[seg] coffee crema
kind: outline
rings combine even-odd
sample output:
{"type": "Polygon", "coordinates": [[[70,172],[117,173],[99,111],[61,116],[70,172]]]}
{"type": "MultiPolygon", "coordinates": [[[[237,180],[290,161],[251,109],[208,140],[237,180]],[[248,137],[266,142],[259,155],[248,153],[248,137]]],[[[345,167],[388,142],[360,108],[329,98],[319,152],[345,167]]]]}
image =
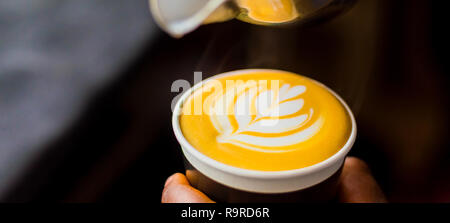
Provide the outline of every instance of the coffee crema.
{"type": "Polygon", "coordinates": [[[184,137],[198,151],[215,160],[228,165],[249,170],[272,171],[292,170],[310,166],[325,160],[333,155],[343,147],[350,137],[352,125],[350,117],[344,105],[323,85],[311,79],[289,72],[269,70],[245,70],[226,75],[220,75],[206,81],[185,100],[180,117],[180,126],[184,137]]]}

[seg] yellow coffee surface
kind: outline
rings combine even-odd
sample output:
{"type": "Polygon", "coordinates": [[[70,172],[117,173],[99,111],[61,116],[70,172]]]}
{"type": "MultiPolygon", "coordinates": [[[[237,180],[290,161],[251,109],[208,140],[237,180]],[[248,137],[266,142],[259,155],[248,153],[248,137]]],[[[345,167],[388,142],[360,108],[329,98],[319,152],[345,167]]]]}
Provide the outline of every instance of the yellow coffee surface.
{"type": "Polygon", "coordinates": [[[351,120],[347,111],[338,99],[321,84],[303,76],[288,72],[269,70],[245,70],[226,75],[220,75],[206,81],[189,96],[182,105],[180,119],[181,131],[188,142],[196,149],[205,155],[215,160],[232,166],[251,170],[272,171],[290,170],[306,167],[323,161],[330,157],[340,150],[348,140],[351,133],[351,120]]]}
{"type": "Polygon", "coordinates": [[[250,19],[261,22],[272,23],[278,23],[287,22],[292,20],[299,16],[299,14],[293,1],[294,0],[236,0],[237,4],[248,11],[247,15],[250,19]]]}

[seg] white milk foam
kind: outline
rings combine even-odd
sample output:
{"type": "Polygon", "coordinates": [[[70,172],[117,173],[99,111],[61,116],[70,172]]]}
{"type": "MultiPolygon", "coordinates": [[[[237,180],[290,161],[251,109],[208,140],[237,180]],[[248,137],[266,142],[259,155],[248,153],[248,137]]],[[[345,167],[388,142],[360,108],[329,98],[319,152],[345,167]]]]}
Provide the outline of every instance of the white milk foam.
{"type": "Polygon", "coordinates": [[[320,116],[311,124],[314,108],[304,108],[304,99],[300,96],[307,91],[306,87],[301,85],[291,86],[288,84],[284,84],[278,89],[268,89],[259,87],[256,85],[248,85],[236,92],[236,88],[227,89],[224,94],[216,94],[208,96],[213,98],[207,99],[210,103],[205,105],[209,111],[209,117],[215,128],[220,133],[216,140],[220,143],[230,143],[237,146],[248,149],[268,153],[274,153],[287,152],[292,150],[286,150],[280,149],[280,147],[298,144],[309,139],[319,131],[323,124],[323,120],[320,116]],[[234,116],[239,128],[234,127],[230,116],[234,116]],[[299,128],[304,128],[298,132],[299,128]],[[303,108],[304,112],[300,112],[303,108]]]}

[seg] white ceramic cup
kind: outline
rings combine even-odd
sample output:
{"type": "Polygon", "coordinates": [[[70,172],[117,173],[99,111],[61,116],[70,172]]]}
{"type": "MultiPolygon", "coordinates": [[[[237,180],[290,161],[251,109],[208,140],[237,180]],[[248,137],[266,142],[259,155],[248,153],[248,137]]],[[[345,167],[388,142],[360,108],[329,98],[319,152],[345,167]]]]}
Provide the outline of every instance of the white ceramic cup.
{"type": "Polygon", "coordinates": [[[312,80],[326,89],[336,97],[347,111],[351,121],[351,134],[344,146],[336,153],[327,159],[314,165],[298,169],[279,171],[261,171],[244,169],[231,166],[217,161],[201,153],[188,142],[183,135],[180,127],[179,118],[181,114],[183,104],[193,91],[201,87],[210,80],[228,75],[233,75],[264,71],[286,72],[287,71],[262,69],[247,69],[245,70],[238,70],[217,75],[207,79],[202,82],[197,84],[181,96],[174,109],[172,120],[173,129],[176,137],[181,146],[185,158],[193,169],[199,172],[202,178],[207,176],[208,180],[201,180],[209,183],[202,185],[198,185],[200,183],[198,179],[195,180],[197,185],[200,190],[213,197],[224,197],[216,193],[229,193],[215,190],[210,190],[207,186],[214,182],[223,186],[223,188],[228,188],[243,192],[258,194],[290,194],[310,188],[323,182],[334,175],[336,175],[342,166],[347,154],[353,146],[356,136],[356,123],[352,112],[346,103],[333,91],[324,85],[314,80],[312,80]]]}

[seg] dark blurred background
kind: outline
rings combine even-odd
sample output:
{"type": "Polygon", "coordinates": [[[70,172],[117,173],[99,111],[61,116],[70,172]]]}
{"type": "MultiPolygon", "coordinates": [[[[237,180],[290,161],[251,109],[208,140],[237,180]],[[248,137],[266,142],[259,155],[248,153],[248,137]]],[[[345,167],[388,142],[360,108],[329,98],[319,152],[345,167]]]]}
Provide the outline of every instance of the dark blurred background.
{"type": "Polygon", "coordinates": [[[358,137],[351,154],[365,159],[391,202],[450,202],[449,94],[448,27],[445,1],[377,0],[359,0],[350,11],[331,20],[306,27],[272,28],[261,27],[236,21],[204,26],[181,39],[173,39],[159,29],[152,20],[145,0],[122,1],[118,0],[15,0],[0,2],[0,201],[15,202],[159,202],[165,178],[176,171],[183,171],[182,155],[171,129],[171,100],[178,94],[170,91],[172,82],[178,79],[193,81],[193,71],[202,71],[204,77],[227,71],[246,68],[274,68],[297,72],[321,81],[339,93],[353,109],[358,123],[358,137]]]}

